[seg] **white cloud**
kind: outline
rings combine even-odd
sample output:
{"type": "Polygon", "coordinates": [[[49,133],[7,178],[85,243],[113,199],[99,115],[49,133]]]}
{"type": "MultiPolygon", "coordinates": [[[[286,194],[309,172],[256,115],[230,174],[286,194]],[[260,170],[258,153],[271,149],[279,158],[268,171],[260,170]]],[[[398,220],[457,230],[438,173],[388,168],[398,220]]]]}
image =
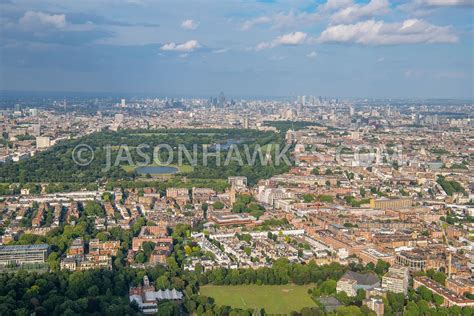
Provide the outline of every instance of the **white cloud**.
{"type": "Polygon", "coordinates": [[[126,0],[125,2],[129,4],[143,6],[145,5],[145,1],[141,0],[126,0]]]}
{"type": "Polygon", "coordinates": [[[347,7],[353,4],[353,1],[351,0],[328,0],[326,3],[322,4],[317,8],[321,10],[322,11],[332,11],[347,7]]]}
{"type": "Polygon", "coordinates": [[[221,48],[223,49],[217,49],[212,51],[212,53],[217,54],[221,54],[226,52],[230,49],[226,48],[221,48]]]}
{"type": "Polygon", "coordinates": [[[257,45],[255,49],[255,50],[259,51],[264,49],[271,48],[282,45],[290,46],[299,45],[303,43],[307,37],[307,34],[303,32],[292,32],[278,37],[271,42],[263,42],[257,45]]]}
{"type": "Polygon", "coordinates": [[[189,19],[184,21],[181,24],[181,28],[189,30],[196,30],[198,27],[199,25],[200,24],[191,19],[189,19]]]}
{"type": "Polygon", "coordinates": [[[346,24],[330,26],[324,30],[316,41],[320,43],[325,42],[354,43],[366,45],[388,45],[418,43],[453,43],[458,41],[458,37],[452,32],[451,26],[436,26],[422,20],[416,19],[411,19],[398,23],[386,23],[383,21],[378,21],[370,20],[346,25],[346,24]]]}
{"type": "MultiPolygon", "coordinates": [[[[389,0],[372,0],[368,3],[364,4],[358,4],[351,0],[329,0],[325,3],[320,5],[312,12],[298,11],[280,12],[273,15],[267,15],[248,20],[243,23],[241,29],[247,31],[259,25],[270,24],[272,29],[280,29],[311,26],[316,24],[329,18],[334,24],[345,23],[352,23],[365,18],[370,18],[381,15],[386,14],[390,11],[390,5],[389,0]]],[[[450,0],[453,1],[465,1],[463,0],[450,0]]],[[[428,1],[437,1],[435,0],[425,0],[428,1]]]]}
{"type": "Polygon", "coordinates": [[[255,26],[262,24],[266,24],[271,22],[273,20],[269,17],[265,16],[262,16],[257,18],[245,21],[242,26],[242,30],[246,31],[251,29],[255,26]]]}
{"type": "Polygon", "coordinates": [[[401,4],[396,9],[407,12],[412,15],[422,16],[424,15],[431,14],[433,10],[437,8],[456,7],[474,7],[474,0],[413,0],[413,1],[401,4]]]}
{"type": "Polygon", "coordinates": [[[177,44],[173,42],[165,44],[161,47],[161,50],[166,51],[188,52],[191,52],[200,47],[200,44],[195,40],[189,40],[189,41],[179,44],[177,44]]]}
{"type": "Polygon", "coordinates": [[[310,53],[305,56],[312,59],[313,59],[317,57],[319,55],[314,51],[310,52],[310,53]]]}
{"type": "Polygon", "coordinates": [[[306,38],[308,34],[301,32],[292,32],[294,33],[290,33],[280,36],[276,39],[276,43],[279,45],[298,45],[302,43],[306,38]]]}
{"type": "Polygon", "coordinates": [[[286,14],[282,13],[275,16],[273,22],[273,28],[289,28],[299,26],[307,26],[312,25],[322,20],[322,16],[317,12],[311,13],[303,12],[295,13],[292,11],[286,14]]]}
{"type": "MultiPolygon", "coordinates": [[[[366,4],[358,4],[351,0],[329,0],[325,3],[321,4],[312,12],[298,11],[280,12],[273,15],[266,15],[245,21],[242,26],[242,30],[247,31],[259,25],[267,24],[271,24],[273,29],[278,29],[307,26],[310,26],[325,20],[332,14],[331,19],[334,23],[350,23],[365,18],[370,18],[374,16],[388,13],[390,6],[389,0],[372,0],[366,4]]],[[[465,0],[456,0],[460,2],[465,0]]]]}
{"type": "Polygon", "coordinates": [[[263,16],[248,20],[244,22],[241,29],[247,31],[259,25],[267,24],[271,24],[271,28],[276,29],[280,29],[296,27],[303,26],[309,26],[314,24],[322,20],[322,15],[318,12],[314,12],[310,13],[306,12],[297,12],[291,11],[286,13],[282,12],[276,14],[272,16],[263,16]]]}
{"type": "Polygon", "coordinates": [[[26,11],[22,17],[19,20],[20,25],[24,27],[29,29],[36,30],[42,28],[64,28],[66,25],[66,14],[51,14],[45,13],[38,11],[26,11]]]}
{"type": "Polygon", "coordinates": [[[366,4],[353,4],[345,7],[334,13],[331,17],[331,22],[335,24],[344,23],[352,23],[360,20],[366,18],[370,18],[375,16],[387,14],[389,12],[390,4],[387,0],[372,0],[366,4]]]}
{"type": "Polygon", "coordinates": [[[446,6],[444,7],[451,6],[474,6],[474,1],[472,0],[415,0],[414,3],[415,4],[429,6],[439,6],[441,7],[446,6]]]}

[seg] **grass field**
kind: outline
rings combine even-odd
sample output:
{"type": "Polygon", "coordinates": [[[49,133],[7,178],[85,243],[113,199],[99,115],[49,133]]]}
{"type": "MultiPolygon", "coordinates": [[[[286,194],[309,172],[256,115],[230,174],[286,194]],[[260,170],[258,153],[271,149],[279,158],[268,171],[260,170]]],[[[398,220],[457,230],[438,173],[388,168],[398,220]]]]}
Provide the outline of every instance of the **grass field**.
{"type": "MultiPolygon", "coordinates": [[[[153,163],[146,165],[151,167],[154,166],[165,166],[174,167],[179,169],[179,173],[189,173],[193,171],[193,167],[189,165],[181,165],[179,166],[175,164],[162,165],[153,163]]],[[[132,172],[139,166],[131,165],[123,165],[122,168],[127,172],[132,172]]],[[[162,174],[159,176],[168,175],[166,174],[162,174]]],[[[169,174],[172,175],[174,174],[169,174]]]]}
{"type": "Polygon", "coordinates": [[[316,305],[307,292],[309,288],[315,287],[312,285],[299,285],[289,284],[287,285],[247,285],[225,286],[208,285],[201,287],[200,294],[210,297],[213,297],[217,305],[225,305],[237,308],[264,308],[267,313],[273,313],[288,314],[293,311],[299,311],[305,307],[311,307],[316,305]]]}

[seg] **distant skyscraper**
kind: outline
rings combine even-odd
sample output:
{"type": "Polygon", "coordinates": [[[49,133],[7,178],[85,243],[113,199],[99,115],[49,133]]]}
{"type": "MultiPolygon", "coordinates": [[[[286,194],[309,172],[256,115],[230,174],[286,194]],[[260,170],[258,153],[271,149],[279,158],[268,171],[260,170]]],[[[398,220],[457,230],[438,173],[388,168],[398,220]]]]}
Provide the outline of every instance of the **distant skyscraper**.
{"type": "Polygon", "coordinates": [[[421,123],[421,115],[420,113],[416,113],[415,122],[415,124],[420,125],[421,123]]]}
{"type": "Polygon", "coordinates": [[[121,99],[121,107],[125,107],[126,105],[126,100],[125,99],[121,99]]]}
{"type": "Polygon", "coordinates": [[[298,114],[302,112],[303,110],[303,104],[299,103],[298,102],[296,109],[298,114]]]}
{"type": "Polygon", "coordinates": [[[225,96],[223,92],[222,91],[219,95],[218,100],[218,105],[220,106],[224,106],[226,101],[226,100],[225,96]]]}

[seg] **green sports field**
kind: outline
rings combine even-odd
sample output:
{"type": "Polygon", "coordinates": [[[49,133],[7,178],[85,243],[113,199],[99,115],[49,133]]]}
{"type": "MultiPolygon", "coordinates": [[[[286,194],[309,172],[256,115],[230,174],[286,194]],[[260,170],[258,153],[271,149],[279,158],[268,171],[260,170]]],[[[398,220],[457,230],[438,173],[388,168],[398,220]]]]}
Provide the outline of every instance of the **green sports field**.
{"type": "Polygon", "coordinates": [[[299,311],[305,307],[311,307],[316,305],[307,292],[309,288],[315,287],[311,285],[299,285],[290,284],[286,285],[247,285],[225,286],[208,285],[201,287],[201,294],[215,299],[216,304],[230,306],[236,308],[264,308],[267,313],[273,313],[288,314],[292,311],[299,311]]]}

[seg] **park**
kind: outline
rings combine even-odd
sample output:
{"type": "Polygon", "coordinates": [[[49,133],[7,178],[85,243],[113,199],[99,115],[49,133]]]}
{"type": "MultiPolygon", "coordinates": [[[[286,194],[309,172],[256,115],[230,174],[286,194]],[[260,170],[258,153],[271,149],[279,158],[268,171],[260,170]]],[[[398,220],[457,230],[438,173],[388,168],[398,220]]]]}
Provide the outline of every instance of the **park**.
{"type": "Polygon", "coordinates": [[[293,284],[279,285],[259,285],[251,284],[249,285],[207,285],[201,287],[200,294],[206,296],[214,298],[217,305],[226,305],[234,308],[251,309],[259,309],[264,308],[267,313],[276,314],[288,314],[294,311],[298,311],[305,307],[310,307],[317,306],[308,293],[308,290],[315,286],[310,284],[306,285],[297,285],[293,284]]]}

